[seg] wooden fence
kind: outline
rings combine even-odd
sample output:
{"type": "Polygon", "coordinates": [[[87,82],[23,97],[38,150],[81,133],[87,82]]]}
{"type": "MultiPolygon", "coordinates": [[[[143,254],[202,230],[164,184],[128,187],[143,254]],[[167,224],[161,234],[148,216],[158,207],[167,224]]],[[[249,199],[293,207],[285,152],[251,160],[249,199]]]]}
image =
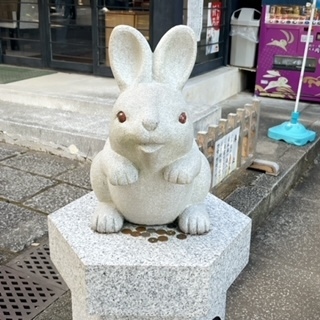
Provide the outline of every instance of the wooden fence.
{"type": "Polygon", "coordinates": [[[200,149],[205,155],[210,163],[212,178],[212,189],[235,170],[241,167],[248,167],[252,162],[255,155],[259,121],[260,113],[260,101],[257,99],[253,99],[252,103],[244,105],[244,108],[238,108],[235,113],[229,113],[226,119],[220,119],[219,124],[209,126],[207,132],[199,131],[197,138],[197,142],[200,149]]]}

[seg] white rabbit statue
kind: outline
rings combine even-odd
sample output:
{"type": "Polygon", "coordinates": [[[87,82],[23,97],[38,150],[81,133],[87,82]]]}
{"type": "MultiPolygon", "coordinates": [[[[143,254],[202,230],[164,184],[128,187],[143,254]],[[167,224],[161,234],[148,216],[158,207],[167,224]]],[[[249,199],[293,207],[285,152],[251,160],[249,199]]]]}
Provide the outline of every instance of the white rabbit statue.
{"type": "Polygon", "coordinates": [[[129,26],[122,25],[115,27],[110,37],[109,48],[110,65],[120,90],[120,94],[114,105],[112,112],[109,137],[102,151],[94,158],[91,169],[91,183],[99,202],[91,220],[91,228],[97,232],[106,233],[119,232],[125,219],[133,224],[154,225],[168,224],[179,218],[179,227],[182,232],[193,234],[202,234],[210,230],[210,220],[204,201],[210,187],[211,176],[208,161],[198,148],[193,135],[193,125],[188,108],[182,94],[182,89],[189,77],[195,63],[197,44],[195,36],[191,28],[181,25],[172,28],[163,36],[153,54],[143,34],[129,26]]]}

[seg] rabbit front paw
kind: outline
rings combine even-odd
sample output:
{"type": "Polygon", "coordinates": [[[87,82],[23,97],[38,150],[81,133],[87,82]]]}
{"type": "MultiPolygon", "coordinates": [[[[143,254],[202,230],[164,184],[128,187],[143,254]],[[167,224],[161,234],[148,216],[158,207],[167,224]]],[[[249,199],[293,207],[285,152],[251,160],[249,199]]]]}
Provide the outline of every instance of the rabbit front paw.
{"type": "Polygon", "coordinates": [[[170,166],[172,165],[170,165],[166,167],[164,171],[164,179],[169,182],[179,184],[190,184],[193,180],[194,177],[187,171],[180,167],[176,165],[170,166]]]}
{"type": "Polygon", "coordinates": [[[204,204],[199,204],[197,205],[192,205],[186,208],[183,212],[179,217],[179,227],[184,233],[193,234],[203,234],[210,231],[210,220],[209,215],[204,204]]]}
{"type": "Polygon", "coordinates": [[[132,165],[127,165],[125,166],[120,166],[114,170],[113,170],[108,174],[109,180],[110,183],[115,186],[124,186],[132,184],[138,181],[138,170],[132,165]]]}
{"type": "Polygon", "coordinates": [[[100,233],[114,233],[118,232],[122,228],[124,219],[122,215],[117,211],[117,209],[107,203],[100,202],[97,207],[93,216],[92,215],[91,224],[91,229],[100,233]]]}

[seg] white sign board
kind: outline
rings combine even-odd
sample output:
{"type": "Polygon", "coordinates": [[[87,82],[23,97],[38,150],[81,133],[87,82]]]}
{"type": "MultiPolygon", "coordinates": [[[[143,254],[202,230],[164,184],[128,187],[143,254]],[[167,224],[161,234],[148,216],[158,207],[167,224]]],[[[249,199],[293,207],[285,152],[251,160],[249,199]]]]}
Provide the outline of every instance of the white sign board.
{"type": "Polygon", "coordinates": [[[197,41],[200,41],[202,28],[203,14],[203,0],[188,0],[187,9],[187,25],[191,28],[192,28],[196,35],[197,39],[197,41]]]}
{"type": "Polygon", "coordinates": [[[239,141],[240,133],[240,127],[238,127],[217,141],[215,143],[214,163],[213,172],[212,187],[216,185],[224,179],[230,173],[237,168],[238,152],[239,141]]]}

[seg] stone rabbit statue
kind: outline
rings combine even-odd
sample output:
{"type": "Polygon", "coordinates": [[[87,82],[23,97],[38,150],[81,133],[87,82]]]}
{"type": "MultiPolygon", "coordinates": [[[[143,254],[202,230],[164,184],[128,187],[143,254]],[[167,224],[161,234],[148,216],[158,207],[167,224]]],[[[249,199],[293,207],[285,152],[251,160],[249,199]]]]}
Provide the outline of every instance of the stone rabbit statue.
{"type": "Polygon", "coordinates": [[[110,38],[109,47],[110,64],[121,93],[113,106],[109,137],[102,151],[94,158],[91,169],[91,183],[99,202],[91,220],[91,229],[103,233],[119,232],[123,225],[124,219],[135,224],[158,225],[170,223],[178,218],[181,231],[192,234],[202,234],[210,230],[210,222],[204,201],[210,187],[211,176],[208,162],[204,155],[199,151],[193,135],[193,123],[181,90],[189,77],[195,63],[197,44],[193,31],[189,27],[181,25],[171,29],[162,37],[153,54],[143,34],[129,26],[121,25],[114,28],[110,38]]]}

